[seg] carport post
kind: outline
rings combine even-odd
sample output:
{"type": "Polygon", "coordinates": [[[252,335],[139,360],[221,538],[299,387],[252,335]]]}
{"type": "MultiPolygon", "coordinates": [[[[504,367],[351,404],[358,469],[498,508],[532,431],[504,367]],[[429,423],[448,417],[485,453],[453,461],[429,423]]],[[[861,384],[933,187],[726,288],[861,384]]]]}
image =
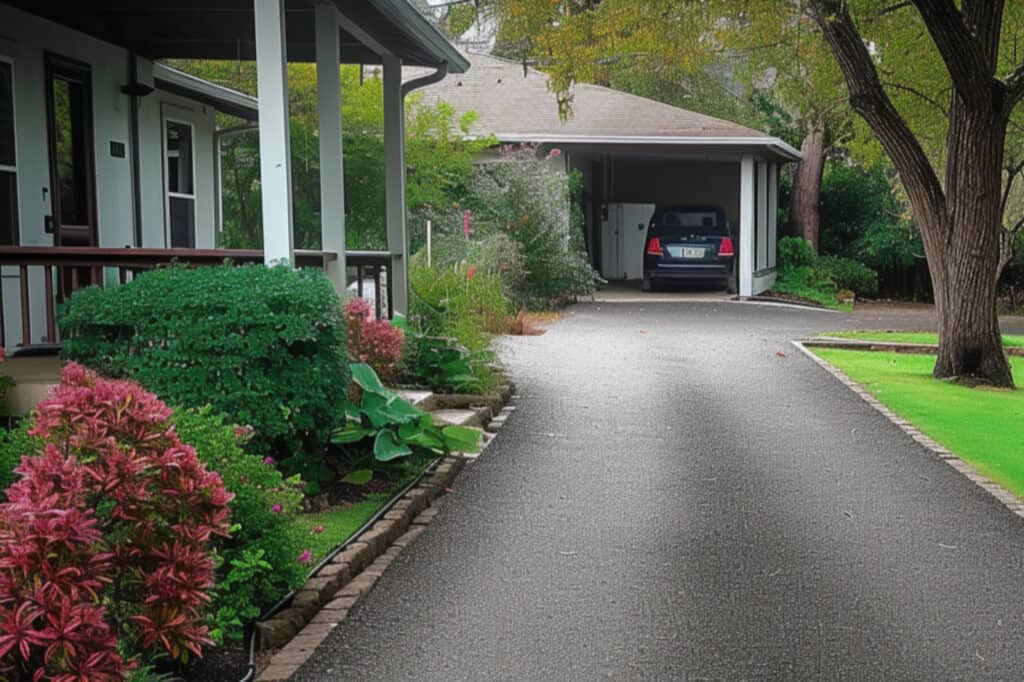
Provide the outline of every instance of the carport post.
{"type": "Polygon", "coordinates": [[[393,306],[392,314],[397,313],[404,315],[408,314],[408,243],[406,227],[404,138],[404,99],[402,89],[402,63],[400,58],[392,55],[382,55],[383,69],[384,136],[385,166],[385,195],[388,250],[392,256],[388,273],[388,285],[393,306]]]}
{"type": "Polygon", "coordinates": [[[257,90],[259,101],[259,145],[264,261],[268,265],[283,261],[293,262],[293,228],[287,69],[284,0],[254,0],[255,41],[257,69],[257,90]]]}
{"type": "Polygon", "coordinates": [[[753,156],[742,156],[740,166],[740,217],[738,291],[740,297],[752,297],[753,291],[754,256],[755,200],[755,162],[753,156]]]}
{"type": "Polygon", "coordinates": [[[336,258],[324,261],[325,273],[340,295],[344,295],[346,284],[344,191],[340,75],[340,41],[338,11],[333,3],[322,2],[315,5],[316,33],[316,56],[320,173],[322,251],[336,254],[336,258]]]}

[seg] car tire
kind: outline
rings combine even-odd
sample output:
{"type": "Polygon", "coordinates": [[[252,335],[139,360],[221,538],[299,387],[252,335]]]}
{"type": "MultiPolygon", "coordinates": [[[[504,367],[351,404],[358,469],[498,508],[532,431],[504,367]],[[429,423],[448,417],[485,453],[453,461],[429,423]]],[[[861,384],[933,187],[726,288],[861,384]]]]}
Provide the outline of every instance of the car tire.
{"type": "Polygon", "coordinates": [[[644,277],[641,282],[641,290],[644,292],[649,292],[653,291],[653,283],[650,277],[644,277]]]}

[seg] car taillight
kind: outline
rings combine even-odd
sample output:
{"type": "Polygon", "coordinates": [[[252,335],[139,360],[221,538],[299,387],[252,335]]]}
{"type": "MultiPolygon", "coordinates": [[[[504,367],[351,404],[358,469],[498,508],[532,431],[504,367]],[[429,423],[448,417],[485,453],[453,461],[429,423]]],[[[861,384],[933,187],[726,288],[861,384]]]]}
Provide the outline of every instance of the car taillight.
{"type": "Polygon", "coordinates": [[[721,242],[718,252],[718,256],[734,256],[734,250],[733,243],[730,237],[724,237],[721,242]]]}
{"type": "Polygon", "coordinates": [[[663,256],[663,251],[660,242],[660,238],[654,237],[648,241],[646,255],[663,256]]]}

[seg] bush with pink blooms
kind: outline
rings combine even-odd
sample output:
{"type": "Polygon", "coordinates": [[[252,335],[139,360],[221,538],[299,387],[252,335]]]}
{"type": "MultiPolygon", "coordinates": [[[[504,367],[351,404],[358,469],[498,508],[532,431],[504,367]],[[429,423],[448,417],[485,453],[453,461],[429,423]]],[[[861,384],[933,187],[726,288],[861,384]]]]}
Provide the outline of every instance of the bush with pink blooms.
{"type": "Polygon", "coordinates": [[[134,382],[107,380],[72,362],[64,371],[62,381],[38,407],[30,433],[40,439],[42,450],[25,456],[16,472],[20,477],[7,491],[8,502],[0,506],[0,677],[15,680],[120,680],[131,664],[163,655],[182,661],[201,654],[203,646],[211,643],[204,618],[215,576],[215,544],[228,534],[230,494],[217,474],[205,469],[192,447],[183,443],[170,422],[171,409],[134,382]]]}
{"type": "Polygon", "coordinates": [[[347,302],[344,308],[348,330],[348,349],[353,361],[370,365],[384,383],[392,383],[399,378],[404,337],[403,330],[394,326],[387,320],[374,319],[369,301],[359,298],[353,298],[347,302]]]}

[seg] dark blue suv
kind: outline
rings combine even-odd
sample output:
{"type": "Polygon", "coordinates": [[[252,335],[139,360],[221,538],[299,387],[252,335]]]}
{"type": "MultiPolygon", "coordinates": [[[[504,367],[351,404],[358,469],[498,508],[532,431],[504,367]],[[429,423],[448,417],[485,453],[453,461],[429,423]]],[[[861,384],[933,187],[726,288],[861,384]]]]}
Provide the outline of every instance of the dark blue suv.
{"type": "Polygon", "coordinates": [[[724,288],[731,287],[735,251],[729,224],[723,209],[718,206],[657,206],[647,229],[642,286],[643,291],[651,291],[661,282],[689,282],[711,284],[719,284],[724,288]]]}

